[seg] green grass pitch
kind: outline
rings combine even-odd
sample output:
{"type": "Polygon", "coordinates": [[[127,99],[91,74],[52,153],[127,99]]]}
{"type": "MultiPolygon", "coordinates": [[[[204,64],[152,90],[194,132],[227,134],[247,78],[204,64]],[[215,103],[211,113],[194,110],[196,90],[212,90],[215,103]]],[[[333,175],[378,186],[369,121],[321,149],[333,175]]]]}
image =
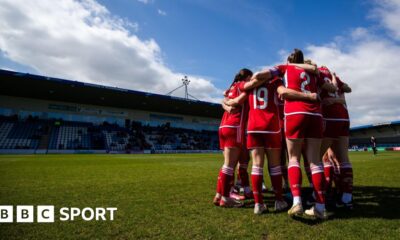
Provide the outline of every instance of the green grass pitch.
{"type": "MultiPolygon", "coordinates": [[[[290,219],[286,213],[269,213],[256,217],[251,206],[240,209],[221,209],[211,204],[215,191],[215,187],[218,170],[222,164],[222,154],[137,155],[0,155],[0,205],[55,205],[56,213],[56,223],[0,223],[0,239],[63,239],[67,238],[94,239],[279,239],[400,239],[400,152],[382,152],[375,158],[370,152],[350,153],[353,165],[355,178],[354,198],[356,205],[352,213],[335,212],[328,221],[320,222],[309,219],[290,219]],[[60,207],[118,207],[114,221],[88,221],[79,220],[64,222],[59,221],[57,212],[60,207]]],[[[270,193],[265,196],[270,206],[273,200],[270,193]]],[[[303,178],[303,185],[308,186],[308,182],[303,178]]]]}

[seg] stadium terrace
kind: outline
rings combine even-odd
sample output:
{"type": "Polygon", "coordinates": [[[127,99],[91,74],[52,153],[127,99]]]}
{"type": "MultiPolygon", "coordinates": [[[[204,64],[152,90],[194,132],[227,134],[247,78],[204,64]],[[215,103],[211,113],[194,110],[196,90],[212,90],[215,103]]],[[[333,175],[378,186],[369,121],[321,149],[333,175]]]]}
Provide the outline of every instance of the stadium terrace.
{"type": "Polygon", "coordinates": [[[149,93],[48,77],[3,70],[0,70],[0,152],[5,153],[73,153],[79,152],[92,153],[121,153],[209,151],[218,150],[218,125],[223,111],[219,104],[191,100],[170,96],[149,93]]]}

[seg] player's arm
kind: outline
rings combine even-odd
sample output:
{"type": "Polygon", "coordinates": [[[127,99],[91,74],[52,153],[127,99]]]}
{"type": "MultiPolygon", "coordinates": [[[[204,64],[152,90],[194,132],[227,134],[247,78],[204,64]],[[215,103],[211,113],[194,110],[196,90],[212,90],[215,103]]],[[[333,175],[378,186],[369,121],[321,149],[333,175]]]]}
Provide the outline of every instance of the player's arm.
{"type": "Polygon", "coordinates": [[[268,80],[265,78],[260,78],[256,76],[255,78],[254,76],[249,80],[251,81],[241,83],[241,85],[239,87],[241,91],[247,91],[257,87],[266,82],[268,80]]]}
{"type": "MultiPolygon", "coordinates": [[[[274,74],[273,70],[269,69],[266,69],[259,72],[257,72],[253,75],[252,79],[256,79],[260,81],[264,81],[264,82],[270,79],[274,76],[274,74]]],[[[275,74],[277,74],[276,72],[275,74]]]]}
{"type": "Polygon", "coordinates": [[[278,94],[284,99],[295,100],[312,101],[316,101],[318,100],[317,95],[316,93],[307,93],[301,92],[291,89],[289,89],[283,86],[279,86],[277,89],[278,94]]]}
{"type": "Polygon", "coordinates": [[[323,99],[322,102],[323,105],[329,105],[337,103],[342,104],[346,104],[346,101],[343,95],[339,97],[332,97],[323,99]]]}
{"type": "Polygon", "coordinates": [[[242,92],[239,96],[233,99],[224,98],[226,99],[224,99],[224,103],[229,106],[233,106],[233,107],[243,104],[243,103],[246,99],[247,98],[247,94],[244,92],[242,92]]]}
{"type": "Polygon", "coordinates": [[[352,90],[349,85],[339,80],[338,77],[337,77],[335,72],[333,73],[332,74],[332,81],[333,85],[337,86],[339,88],[345,93],[351,93],[352,90]]]}
{"type": "Polygon", "coordinates": [[[231,113],[232,113],[236,110],[237,110],[235,107],[226,105],[223,100],[222,103],[222,107],[226,112],[231,113]]]}
{"type": "Polygon", "coordinates": [[[335,93],[338,89],[337,85],[335,85],[329,81],[326,81],[323,76],[319,76],[317,79],[317,86],[323,90],[327,90],[326,91],[331,93],[335,93]]]}
{"type": "Polygon", "coordinates": [[[331,83],[325,82],[321,87],[322,89],[332,93],[336,92],[338,89],[335,85],[331,83]]]}
{"type": "Polygon", "coordinates": [[[315,65],[308,64],[302,63],[304,64],[291,63],[287,63],[290,65],[291,65],[301,68],[310,73],[313,73],[318,75],[319,74],[318,67],[315,65]]]}
{"type": "Polygon", "coordinates": [[[266,69],[256,73],[253,75],[252,79],[256,79],[259,81],[260,81],[258,86],[265,82],[266,81],[273,79],[273,78],[278,76],[282,77],[282,76],[286,70],[287,66],[288,65],[278,65],[274,67],[273,67],[270,69],[266,69]]]}
{"type": "Polygon", "coordinates": [[[352,90],[348,84],[344,83],[343,82],[343,87],[342,85],[341,90],[345,93],[351,93],[352,91],[352,90]]]}
{"type": "Polygon", "coordinates": [[[268,81],[269,81],[275,77],[280,76],[282,76],[285,71],[286,67],[286,65],[279,65],[270,69],[266,69],[261,71],[254,74],[250,81],[243,83],[239,88],[243,91],[247,91],[249,90],[257,87],[268,81]]]}
{"type": "Polygon", "coordinates": [[[342,99],[338,98],[326,98],[322,100],[322,104],[328,106],[333,104],[338,103],[344,104],[346,102],[342,99]]]}

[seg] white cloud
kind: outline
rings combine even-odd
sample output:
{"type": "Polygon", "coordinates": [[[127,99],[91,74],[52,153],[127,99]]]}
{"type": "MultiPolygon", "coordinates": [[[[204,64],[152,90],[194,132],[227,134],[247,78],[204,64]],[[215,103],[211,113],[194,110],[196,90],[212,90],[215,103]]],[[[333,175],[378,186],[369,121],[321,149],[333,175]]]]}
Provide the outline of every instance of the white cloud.
{"type": "MultiPolygon", "coordinates": [[[[346,95],[352,122],[352,126],[391,121],[400,119],[400,76],[397,70],[399,68],[400,44],[386,35],[376,34],[373,30],[365,28],[355,28],[347,37],[341,36],[337,37],[334,41],[325,45],[311,45],[307,47],[305,53],[306,57],[313,59],[319,64],[327,65],[330,69],[338,73],[344,81],[348,83],[353,89],[352,93],[346,95]]],[[[377,12],[382,16],[380,24],[387,29],[390,30],[391,36],[400,39],[400,29],[393,26],[400,23],[400,14],[398,14],[400,7],[400,1],[384,1],[387,5],[379,3],[373,11],[376,17],[377,12]]]]}
{"type": "Polygon", "coordinates": [[[149,0],[136,0],[139,2],[145,4],[147,4],[151,1],[149,0]]]}
{"type": "Polygon", "coordinates": [[[377,7],[372,11],[371,16],[373,18],[377,19],[382,22],[381,23],[383,27],[387,28],[391,34],[391,36],[398,40],[400,40],[400,0],[375,0],[377,7]]]}
{"type": "Polygon", "coordinates": [[[160,9],[157,10],[159,11],[157,11],[159,15],[165,16],[168,14],[166,12],[160,9]]]}
{"type": "MultiPolygon", "coordinates": [[[[83,0],[79,1],[65,0],[54,1],[46,0],[31,1],[15,0],[0,0],[0,50],[6,58],[23,65],[29,66],[41,74],[87,82],[164,94],[180,84],[180,80],[185,74],[171,71],[163,62],[161,49],[154,39],[143,40],[134,34],[138,27],[138,23],[133,23],[114,16],[103,6],[93,0],[83,0]]],[[[221,92],[209,80],[194,76],[188,76],[191,80],[190,90],[191,94],[202,100],[213,101],[220,98],[221,92]]]]}
{"type": "Polygon", "coordinates": [[[306,50],[306,55],[320,64],[326,65],[333,71],[337,72],[343,80],[349,84],[353,89],[352,93],[346,95],[352,121],[352,126],[395,120],[400,119],[400,91],[399,78],[396,69],[398,65],[397,57],[400,53],[400,47],[384,40],[373,40],[371,41],[357,40],[346,50],[335,44],[324,46],[309,46],[306,50]]]}

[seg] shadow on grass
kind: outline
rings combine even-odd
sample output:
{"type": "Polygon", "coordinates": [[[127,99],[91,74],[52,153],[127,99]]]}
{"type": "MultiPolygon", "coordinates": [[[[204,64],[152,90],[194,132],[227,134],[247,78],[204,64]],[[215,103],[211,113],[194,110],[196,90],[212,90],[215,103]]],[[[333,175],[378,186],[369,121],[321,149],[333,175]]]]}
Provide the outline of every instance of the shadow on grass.
{"type": "MultiPolygon", "coordinates": [[[[394,219],[400,219],[400,208],[397,206],[400,202],[400,188],[371,186],[355,186],[353,190],[354,206],[353,210],[348,210],[340,208],[330,207],[328,205],[328,220],[339,219],[364,218],[371,218],[394,219]]],[[[315,225],[321,223],[321,221],[304,217],[294,217],[294,219],[309,225],[315,225]]],[[[310,195],[312,190],[309,188],[305,188],[302,193],[302,198],[305,199],[310,195]]],[[[310,207],[304,206],[306,209],[310,207]]]]}
{"type": "MultiPolygon", "coordinates": [[[[400,209],[398,205],[400,202],[400,188],[371,186],[355,186],[353,190],[354,202],[354,209],[352,210],[338,209],[333,207],[327,206],[328,212],[328,219],[324,221],[336,219],[367,218],[398,219],[400,219],[400,209]]],[[[276,213],[273,210],[275,198],[271,192],[268,193],[264,195],[264,201],[267,205],[269,209],[268,214],[286,214],[286,211],[276,213]]],[[[304,216],[297,216],[291,217],[292,219],[311,226],[313,225],[317,225],[323,222],[323,221],[309,217],[302,215],[304,216]]],[[[312,192],[312,188],[302,188],[302,196],[303,202],[304,204],[312,192]]],[[[243,208],[254,208],[254,200],[246,200],[243,208]]],[[[303,209],[309,209],[310,206],[303,205],[303,209]]],[[[290,207],[292,203],[286,199],[290,207]]]]}
{"type": "Polygon", "coordinates": [[[395,219],[400,219],[400,209],[398,205],[400,202],[400,188],[383,187],[373,186],[355,186],[353,190],[354,202],[354,208],[352,211],[336,210],[333,218],[345,219],[348,218],[372,218],[395,219]]]}
{"type": "MultiPolygon", "coordinates": [[[[328,220],[339,219],[362,218],[371,218],[394,219],[400,219],[400,209],[398,205],[400,202],[400,188],[371,186],[355,186],[353,190],[354,204],[354,210],[338,209],[334,207],[328,206],[328,220]]],[[[308,225],[316,225],[321,223],[323,221],[303,216],[294,216],[293,219],[308,225]]],[[[303,202],[304,204],[312,192],[312,188],[304,188],[302,191],[302,196],[303,202]]],[[[273,206],[274,200],[272,195],[268,193],[268,197],[264,197],[264,201],[270,206],[273,206]]],[[[304,209],[307,209],[311,207],[303,205],[304,209]]],[[[292,203],[288,201],[290,207],[292,203]]]]}

